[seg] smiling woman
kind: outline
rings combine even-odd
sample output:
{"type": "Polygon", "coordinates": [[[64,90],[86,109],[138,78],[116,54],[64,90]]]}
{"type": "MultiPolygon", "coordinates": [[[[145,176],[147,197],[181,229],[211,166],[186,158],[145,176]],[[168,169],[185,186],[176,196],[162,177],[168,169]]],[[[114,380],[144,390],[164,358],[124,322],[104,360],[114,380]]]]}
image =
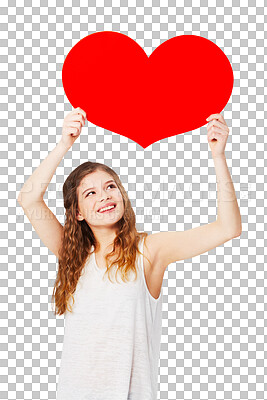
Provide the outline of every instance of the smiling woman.
{"type": "Polygon", "coordinates": [[[64,206],[66,210],[66,218],[62,234],[62,242],[58,251],[59,257],[59,267],[52,297],[55,302],[57,314],[61,315],[67,310],[71,312],[70,298],[74,302],[74,293],[78,282],[93,245],[94,252],[105,258],[106,269],[109,279],[112,268],[117,267],[116,275],[120,271],[123,281],[127,281],[130,270],[134,271],[137,279],[135,262],[138,251],[138,244],[142,238],[149,235],[145,232],[138,233],[135,226],[135,215],[127,194],[117,174],[109,167],[103,164],[88,161],[77,167],[68,177],[63,186],[64,206]],[[115,208],[106,208],[115,204],[115,208]],[[112,258],[113,262],[109,263],[112,258]]]}
{"type": "Polygon", "coordinates": [[[103,398],[112,400],[131,398],[135,400],[155,398],[157,387],[157,367],[159,356],[162,314],[162,295],[155,299],[150,293],[146,283],[144,261],[144,239],[149,235],[145,232],[137,232],[135,224],[135,215],[127,194],[117,174],[106,165],[87,161],[76,168],[68,177],[63,186],[64,207],[66,208],[66,219],[64,227],[62,244],[59,250],[59,268],[53,293],[58,313],[64,313],[66,317],[66,328],[58,386],[58,400],[84,398],[102,400],[103,398]],[[74,304],[68,304],[71,297],[74,304]],[[109,280],[104,279],[107,273],[109,280]],[[114,276],[116,281],[111,281],[114,276]]]}
{"type": "Polygon", "coordinates": [[[63,194],[66,217],[63,227],[42,199],[46,188],[42,182],[50,182],[55,171],[63,156],[74,142],[85,116],[84,110],[78,109],[65,118],[62,140],[34,172],[22,188],[18,200],[36,231],[44,243],[58,258],[58,271],[52,296],[56,306],[55,314],[66,316],[65,333],[59,377],[57,400],[74,400],[78,399],[111,400],[155,400],[157,393],[157,378],[162,319],[162,294],[161,289],[164,273],[169,263],[193,257],[208,251],[241,234],[241,217],[224,153],[229,130],[221,114],[212,114],[209,118],[213,119],[208,128],[208,138],[215,166],[218,185],[218,216],[215,222],[180,232],[161,232],[150,235],[136,230],[135,214],[127,194],[116,172],[104,164],[87,161],[72,171],[63,185],[63,194]],[[115,275],[115,282],[110,279],[115,275]]]}
{"type": "Polygon", "coordinates": [[[58,258],[58,268],[52,298],[56,306],[55,314],[65,315],[65,330],[57,393],[57,400],[104,399],[115,400],[132,398],[132,400],[155,399],[157,390],[157,371],[160,344],[162,313],[162,296],[157,294],[158,287],[151,288],[156,298],[149,293],[154,259],[146,245],[147,232],[137,232],[135,224],[135,214],[127,194],[116,172],[106,165],[87,161],[72,171],[63,185],[63,195],[66,218],[63,227],[42,199],[56,169],[63,157],[79,135],[79,130],[84,123],[85,111],[76,109],[65,118],[62,139],[54,149],[34,172],[24,185],[18,197],[19,202],[42,241],[58,258]],[[48,182],[46,186],[42,182],[48,182]]]}

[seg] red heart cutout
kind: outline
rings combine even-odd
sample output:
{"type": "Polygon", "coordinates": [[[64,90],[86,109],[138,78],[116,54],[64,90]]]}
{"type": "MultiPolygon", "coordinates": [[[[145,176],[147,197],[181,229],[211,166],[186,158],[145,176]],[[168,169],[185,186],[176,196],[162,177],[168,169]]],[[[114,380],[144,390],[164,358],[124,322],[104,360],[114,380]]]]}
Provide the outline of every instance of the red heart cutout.
{"type": "Polygon", "coordinates": [[[96,125],[124,136],[134,141],[144,148],[159,140],[196,129],[206,124],[206,119],[209,115],[221,112],[229,100],[233,87],[234,78],[230,62],[221,49],[210,40],[194,35],[183,35],[169,39],[156,48],[149,57],[141,47],[132,39],[121,33],[109,31],[104,31],[91,34],[80,40],[70,51],[65,59],[62,71],[62,78],[65,94],[74,108],[80,107],[86,112],[88,121],[96,125]]]}

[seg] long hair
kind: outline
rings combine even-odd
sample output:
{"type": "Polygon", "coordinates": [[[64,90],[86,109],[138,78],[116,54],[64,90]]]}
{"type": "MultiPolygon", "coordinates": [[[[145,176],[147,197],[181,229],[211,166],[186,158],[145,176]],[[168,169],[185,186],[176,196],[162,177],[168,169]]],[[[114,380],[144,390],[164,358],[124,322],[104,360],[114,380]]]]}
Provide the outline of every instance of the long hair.
{"type": "Polygon", "coordinates": [[[131,203],[125,190],[116,172],[104,164],[89,161],[80,165],[70,173],[63,186],[63,198],[66,218],[64,223],[62,241],[59,251],[57,276],[55,282],[52,297],[52,302],[55,302],[56,309],[54,314],[62,315],[67,310],[71,312],[74,301],[73,295],[87,259],[90,254],[90,250],[93,244],[95,251],[98,251],[100,245],[96,239],[88,223],[84,220],[78,221],[76,217],[78,208],[78,187],[85,176],[98,170],[104,171],[111,175],[120,191],[123,199],[124,207],[124,214],[118,222],[118,232],[113,243],[113,250],[105,256],[105,261],[109,280],[111,281],[109,272],[111,268],[117,265],[116,278],[117,281],[117,272],[121,271],[121,278],[124,282],[128,281],[128,274],[131,269],[135,274],[135,281],[137,278],[137,273],[135,263],[137,253],[142,254],[138,248],[139,241],[149,235],[145,232],[137,232],[135,214],[132,208],[131,203]],[[108,259],[113,258],[114,254],[118,254],[117,258],[108,266],[108,259]],[[73,302],[71,307],[69,303],[71,298],[73,302]]]}

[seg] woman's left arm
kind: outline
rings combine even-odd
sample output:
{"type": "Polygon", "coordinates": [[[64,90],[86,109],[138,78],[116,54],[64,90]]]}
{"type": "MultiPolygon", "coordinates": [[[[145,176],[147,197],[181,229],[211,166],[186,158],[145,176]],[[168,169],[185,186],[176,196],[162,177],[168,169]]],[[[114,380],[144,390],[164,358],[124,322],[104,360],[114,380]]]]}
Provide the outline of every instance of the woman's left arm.
{"type": "Polygon", "coordinates": [[[210,121],[207,127],[208,132],[207,136],[213,159],[216,173],[217,189],[217,205],[218,203],[217,219],[223,228],[229,232],[235,232],[241,234],[242,228],[241,215],[237,201],[234,187],[226,161],[225,150],[226,144],[229,134],[229,129],[222,115],[220,114],[211,114],[206,121],[210,121]]]}
{"type": "Polygon", "coordinates": [[[155,233],[148,236],[146,242],[149,249],[149,254],[153,255],[151,259],[152,265],[158,265],[153,267],[157,276],[161,279],[162,275],[170,263],[191,258],[204,253],[232,239],[241,235],[242,230],[241,217],[232,180],[227,165],[224,151],[229,133],[229,129],[226,124],[221,114],[212,114],[207,120],[211,121],[207,127],[208,131],[208,141],[211,149],[215,167],[217,179],[217,199],[218,209],[216,221],[184,231],[171,231],[155,233]]]}

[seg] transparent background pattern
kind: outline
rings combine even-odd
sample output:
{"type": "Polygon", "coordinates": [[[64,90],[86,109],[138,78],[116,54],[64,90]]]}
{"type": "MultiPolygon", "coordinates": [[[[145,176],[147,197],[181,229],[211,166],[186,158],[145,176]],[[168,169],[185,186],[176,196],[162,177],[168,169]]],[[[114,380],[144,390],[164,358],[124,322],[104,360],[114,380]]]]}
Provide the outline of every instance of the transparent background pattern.
{"type": "MultiPolygon", "coordinates": [[[[225,52],[233,68],[235,80],[231,98],[222,113],[230,129],[226,152],[227,161],[241,211],[243,230],[241,236],[199,256],[168,265],[163,284],[163,322],[158,385],[158,400],[195,399],[267,399],[266,362],[266,284],[265,262],[266,192],[264,188],[266,167],[265,157],[266,141],[264,134],[266,87],[266,8],[263,1],[76,1],[27,1],[1,0],[0,12],[1,82],[0,104],[1,146],[1,363],[0,399],[55,399],[64,331],[64,317],[54,317],[51,306],[51,297],[58,265],[56,256],[44,246],[17,201],[18,193],[28,178],[60,140],[64,116],[73,109],[64,93],[61,78],[62,67],[67,54],[80,39],[97,31],[117,31],[132,37],[149,55],[162,43],[175,36],[195,34],[211,40],[225,52]]],[[[216,220],[217,211],[216,175],[207,139],[206,125],[196,130],[158,141],[145,149],[129,139],[86,122],[81,135],[59,165],[44,197],[48,206],[63,225],[64,217],[62,186],[69,173],[81,163],[90,160],[108,164],[119,174],[136,213],[137,229],[151,233],[162,231],[187,230],[216,220]]],[[[216,85],[210,85],[210,96],[217,96],[216,85]]]]}

